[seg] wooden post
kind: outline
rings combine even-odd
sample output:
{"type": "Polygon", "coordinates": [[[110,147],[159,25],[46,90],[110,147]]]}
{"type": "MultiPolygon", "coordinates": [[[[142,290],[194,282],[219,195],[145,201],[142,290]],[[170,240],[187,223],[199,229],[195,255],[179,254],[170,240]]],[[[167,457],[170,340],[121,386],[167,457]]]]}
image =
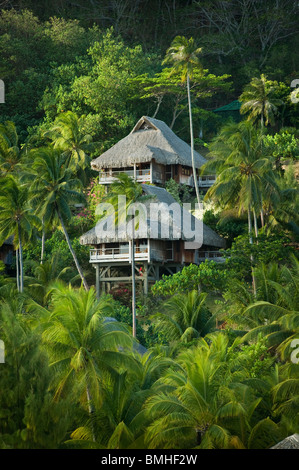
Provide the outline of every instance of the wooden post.
{"type": "Polygon", "coordinates": [[[95,264],[94,266],[96,270],[96,296],[98,300],[100,297],[100,279],[99,264],[95,264]]]}
{"type": "Polygon", "coordinates": [[[134,178],[135,182],[137,179],[137,174],[136,163],[134,163],[134,178]]]}
{"type": "Polygon", "coordinates": [[[156,265],[155,267],[155,271],[156,281],[159,281],[159,265],[156,265]]]}
{"type": "Polygon", "coordinates": [[[145,262],[144,265],[143,279],[144,295],[148,295],[148,263],[145,262]]]}

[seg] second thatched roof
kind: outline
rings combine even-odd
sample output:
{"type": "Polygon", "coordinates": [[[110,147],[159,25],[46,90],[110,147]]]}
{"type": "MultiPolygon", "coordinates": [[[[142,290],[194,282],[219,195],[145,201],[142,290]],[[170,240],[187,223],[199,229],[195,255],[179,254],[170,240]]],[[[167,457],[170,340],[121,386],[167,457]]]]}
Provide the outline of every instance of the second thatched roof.
{"type": "MultiPolygon", "coordinates": [[[[134,163],[148,163],[154,160],[158,163],[165,165],[177,164],[192,167],[191,156],[191,147],[174,133],[163,121],[145,116],[143,116],[137,123],[129,135],[121,140],[108,150],[91,162],[92,169],[97,170],[105,168],[113,168],[133,166],[134,163]]],[[[200,168],[207,160],[195,150],[194,153],[195,168],[200,168]]]]}
{"type": "MultiPolygon", "coordinates": [[[[217,248],[225,248],[225,241],[219,235],[201,221],[200,222],[183,207],[180,207],[173,197],[165,189],[150,185],[142,184],[143,193],[148,197],[147,201],[143,203],[146,208],[146,219],[143,227],[134,234],[135,239],[141,239],[146,238],[162,240],[176,240],[180,239],[188,241],[184,227],[184,220],[188,222],[192,225],[191,230],[195,230],[197,226],[201,232],[200,236],[201,238],[200,244],[211,246],[217,248]],[[164,205],[166,209],[174,203],[179,207],[179,214],[174,215],[170,212],[169,217],[164,215],[159,218],[158,212],[149,212],[150,206],[154,202],[164,205]],[[159,226],[158,232],[154,230],[156,226],[159,226]]],[[[130,240],[130,228],[129,224],[120,230],[109,229],[106,224],[110,225],[107,217],[86,233],[81,236],[80,241],[81,245],[98,245],[102,243],[111,243],[124,242],[130,240]]]]}

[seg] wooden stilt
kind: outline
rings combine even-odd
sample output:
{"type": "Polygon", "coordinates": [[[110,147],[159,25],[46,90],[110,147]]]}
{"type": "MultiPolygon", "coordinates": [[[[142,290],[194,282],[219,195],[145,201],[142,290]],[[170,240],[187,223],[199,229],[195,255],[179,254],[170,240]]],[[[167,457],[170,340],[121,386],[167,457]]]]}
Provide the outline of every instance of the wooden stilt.
{"type": "Polygon", "coordinates": [[[97,264],[95,265],[96,275],[96,296],[98,300],[100,297],[100,271],[99,264],[97,264]]]}

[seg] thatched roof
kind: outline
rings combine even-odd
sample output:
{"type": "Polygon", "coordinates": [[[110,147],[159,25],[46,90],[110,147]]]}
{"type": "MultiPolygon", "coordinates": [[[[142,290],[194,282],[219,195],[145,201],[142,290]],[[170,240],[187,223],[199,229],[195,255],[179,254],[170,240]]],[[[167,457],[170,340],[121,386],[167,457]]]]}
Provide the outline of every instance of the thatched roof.
{"type": "MultiPolygon", "coordinates": [[[[154,159],[156,162],[164,165],[173,164],[179,164],[191,167],[191,147],[174,133],[163,121],[148,117],[143,116],[137,123],[129,135],[121,140],[108,150],[91,162],[91,167],[95,170],[99,170],[103,168],[109,168],[133,166],[134,163],[149,163],[154,159]]],[[[200,168],[206,161],[204,157],[195,151],[194,156],[195,164],[196,168],[200,168]]]]}
{"type": "Polygon", "coordinates": [[[299,434],[293,434],[285,439],[274,446],[271,447],[271,449],[299,449],[299,434]]]}
{"type": "MultiPolygon", "coordinates": [[[[134,239],[142,239],[147,238],[161,240],[190,240],[184,229],[183,223],[186,221],[191,223],[190,231],[196,228],[200,240],[200,244],[208,245],[222,249],[225,245],[225,241],[215,232],[192,215],[184,208],[179,206],[175,200],[165,189],[150,185],[142,184],[143,194],[149,197],[143,203],[146,208],[146,214],[143,222],[134,234],[134,239]],[[160,203],[159,209],[168,208],[171,204],[175,204],[179,208],[177,212],[161,216],[157,211],[149,211],[153,202],[160,203]]],[[[108,243],[125,242],[131,239],[130,233],[131,227],[129,223],[122,229],[118,227],[114,230],[108,229],[109,223],[109,217],[104,217],[102,221],[89,231],[80,237],[80,243],[83,245],[97,245],[103,243],[108,243]]]]}

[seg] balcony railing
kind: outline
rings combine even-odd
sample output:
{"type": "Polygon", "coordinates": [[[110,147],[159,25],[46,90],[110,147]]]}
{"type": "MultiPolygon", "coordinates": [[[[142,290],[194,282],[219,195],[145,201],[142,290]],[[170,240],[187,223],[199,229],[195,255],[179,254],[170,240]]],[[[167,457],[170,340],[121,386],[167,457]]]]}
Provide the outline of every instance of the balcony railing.
{"type": "Polygon", "coordinates": [[[198,259],[200,262],[204,262],[206,260],[212,260],[216,262],[224,262],[225,260],[225,259],[222,254],[218,251],[208,251],[204,252],[199,252],[198,255],[198,259]]]}
{"type": "Polygon", "coordinates": [[[214,175],[205,175],[207,176],[202,176],[198,178],[198,181],[199,187],[210,187],[214,184],[216,180],[216,176],[214,175]]]}
{"type": "MultiPolygon", "coordinates": [[[[110,183],[114,181],[116,177],[120,175],[121,174],[126,174],[131,177],[134,178],[134,169],[130,170],[120,170],[101,172],[99,178],[99,182],[102,183],[110,183]]],[[[150,169],[137,169],[136,172],[136,180],[140,182],[150,181],[151,179],[150,169]]]]}
{"type": "MultiPolygon", "coordinates": [[[[131,253],[129,249],[125,250],[121,249],[118,247],[114,248],[106,248],[94,249],[90,250],[90,262],[120,261],[131,261],[131,253]]],[[[134,251],[136,260],[148,260],[148,247],[135,247],[134,251]]]]}

